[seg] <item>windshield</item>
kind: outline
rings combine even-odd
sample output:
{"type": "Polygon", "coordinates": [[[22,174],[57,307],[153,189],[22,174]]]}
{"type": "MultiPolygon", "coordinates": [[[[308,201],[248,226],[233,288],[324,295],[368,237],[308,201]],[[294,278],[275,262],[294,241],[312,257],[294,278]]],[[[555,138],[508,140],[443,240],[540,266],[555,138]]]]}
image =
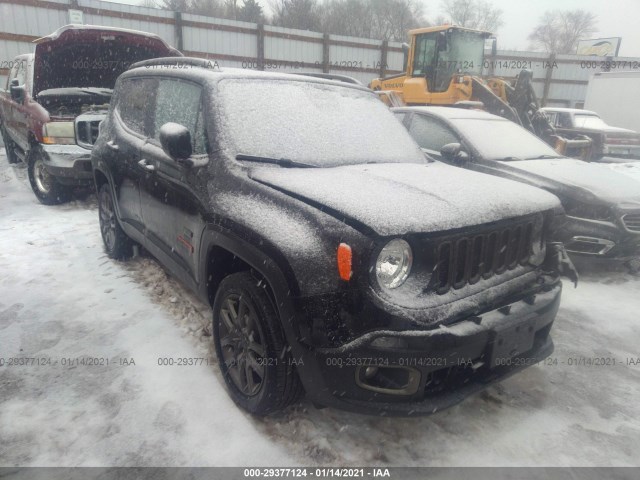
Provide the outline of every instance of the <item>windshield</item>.
{"type": "Polygon", "coordinates": [[[522,127],[508,120],[496,119],[474,119],[467,118],[450,120],[457,127],[468,141],[480,154],[483,158],[491,160],[520,160],[544,157],[560,158],[561,156],[548,145],[540,139],[522,127]]]}
{"type": "Polygon", "coordinates": [[[595,128],[597,129],[609,126],[601,119],[601,118],[595,115],[581,114],[574,114],[575,124],[576,128],[595,128]]]}
{"type": "Polygon", "coordinates": [[[219,91],[221,110],[221,131],[228,132],[226,139],[235,154],[241,154],[279,159],[283,158],[316,166],[332,166],[365,163],[423,163],[427,161],[417,145],[402,125],[382,102],[372,93],[353,88],[301,81],[250,79],[231,79],[220,81],[219,91]]]}
{"type": "Polygon", "coordinates": [[[438,57],[434,90],[437,91],[443,91],[447,89],[450,83],[452,76],[456,73],[466,73],[474,75],[480,75],[482,71],[485,40],[483,36],[475,32],[460,30],[453,30],[448,32],[446,39],[446,47],[438,53],[438,57]]]}

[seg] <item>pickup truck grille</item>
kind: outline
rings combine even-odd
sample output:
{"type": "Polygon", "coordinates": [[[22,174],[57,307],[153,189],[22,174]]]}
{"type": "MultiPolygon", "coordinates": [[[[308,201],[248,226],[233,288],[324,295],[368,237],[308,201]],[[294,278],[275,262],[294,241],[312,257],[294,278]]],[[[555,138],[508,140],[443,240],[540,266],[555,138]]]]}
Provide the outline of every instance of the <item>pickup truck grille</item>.
{"type": "Polygon", "coordinates": [[[84,121],[79,119],[76,123],[76,140],[78,144],[87,148],[91,148],[95,143],[98,137],[100,120],[90,120],[84,121]]]}
{"type": "Polygon", "coordinates": [[[513,269],[519,265],[527,262],[533,251],[533,244],[534,220],[524,223],[470,236],[463,236],[455,239],[441,242],[436,248],[437,262],[435,273],[435,286],[437,294],[444,294],[452,288],[459,289],[469,284],[475,284],[482,278],[486,279],[513,269]]]}
{"type": "Polygon", "coordinates": [[[640,213],[635,213],[631,214],[627,214],[622,217],[625,226],[628,230],[636,232],[640,232],[640,213]]]}

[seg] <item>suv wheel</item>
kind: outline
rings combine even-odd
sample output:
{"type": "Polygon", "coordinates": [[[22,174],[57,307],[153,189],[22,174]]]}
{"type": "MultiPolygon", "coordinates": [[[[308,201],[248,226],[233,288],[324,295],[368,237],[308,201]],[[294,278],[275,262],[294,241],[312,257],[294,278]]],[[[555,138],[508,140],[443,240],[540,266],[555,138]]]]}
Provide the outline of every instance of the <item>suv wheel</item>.
{"type": "Polygon", "coordinates": [[[213,337],[220,368],[231,396],[238,405],[252,414],[263,415],[282,409],[298,400],[304,392],[281,327],[279,318],[264,287],[264,282],[260,282],[249,272],[239,272],[226,277],[220,284],[215,298],[213,310],[213,337]]]}
{"type": "Polygon", "coordinates": [[[124,259],[132,256],[132,242],[122,229],[117,219],[112,195],[110,187],[108,183],[104,183],[100,188],[98,193],[99,221],[101,233],[106,252],[110,258],[117,259],[124,259]]]}
{"type": "Polygon", "coordinates": [[[62,203],[68,200],[70,192],[68,188],[60,184],[47,170],[45,166],[40,153],[37,148],[32,148],[28,156],[28,175],[32,189],[40,202],[46,205],[54,205],[62,203]]]}
{"type": "Polygon", "coordinates": [[[7,159],[9,164],[15,164],[19,162],[19,158],[15,152],[15,145],[13,141],[9,137],[4,127],[0,125],[0,132],[5,148],[7,159]]]}

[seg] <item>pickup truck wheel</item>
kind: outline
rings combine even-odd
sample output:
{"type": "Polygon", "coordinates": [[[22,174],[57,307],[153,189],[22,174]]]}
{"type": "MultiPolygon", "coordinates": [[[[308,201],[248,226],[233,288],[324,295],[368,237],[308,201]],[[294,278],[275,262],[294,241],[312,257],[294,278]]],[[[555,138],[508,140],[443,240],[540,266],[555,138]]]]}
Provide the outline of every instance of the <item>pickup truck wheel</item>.
{"type": "Polygon", "coordinates": [[[8,135],[5,130],[4,127],[0,127],[0,131],[5,148],[7,159],[9,164],[15,164],[19,162],[19,158],[15,152],[15,145],[13,141],[9,139],[8,135]]]}
{"type": "Polygon", "coordinates": [[[215,298],[213,310],[213,337],[220,368],[231,396],[235,403],[252,414],[265,415],[282,409],[298,400],[304,392],[281,327],[279,318],[265,289],[264,284],[249,272],[239,272],[226,277],[220,284],[215,298]]]}
{"type": "Polygon", "coordinates": [[[133,244],[122,229],[117,219],[112,194],[108,183],[104,183],[99,190],[98,196],[99,216],[99,221],[101,233],[106,252],[109,257],[115,259],[125,259],[131,256],[133,244]]]}
{"type": "Polygon", "coordinates": [[[62,203],[68,200],[70,195],[69,189],[58,182],[53,176],[49,174],[37,149],[33,149],[29,152],[28,161],[28,175],[32,189],[40,202],[46,205],[54,205],[62,203]]]}

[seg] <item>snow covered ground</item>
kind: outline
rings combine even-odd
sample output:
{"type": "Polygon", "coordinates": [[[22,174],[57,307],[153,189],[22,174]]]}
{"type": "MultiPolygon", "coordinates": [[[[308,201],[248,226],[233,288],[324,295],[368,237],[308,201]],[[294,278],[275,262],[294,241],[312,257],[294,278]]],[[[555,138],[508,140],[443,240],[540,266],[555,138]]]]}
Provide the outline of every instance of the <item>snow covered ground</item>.
{"type": "Polygon", "coordinates": [[[238,410],[227,396],[209,344],[209,310],[172,279],[151,258],[139,257],[126,263],[112,261],[103,253],[94,195],[52,208],[38,204],[31,191],[24,166],[10,166],[0,153],[0,357],[6,362],[0,368],[0,465],[101,466],[323,465],[526,466],[640,466],[640,365],[628,365],[628,358],[640,364],[640,280],[614,268],[585,266],[578,290],[566,283],[562,306],[553,331],[556,364],[534,367],[450,409],[425,418],[398,419],[366,417],[329,409],[317,410],[305,401],[280,415],[256,420],[238,410]],[[159,366],[158,358],[206,358],[200,366],[159,366]],[[569,365],[571,359],[603,357],[615,358],[616,366],[569,365]],[[8,366],[9,358],[51,359],[48,365],[8,366]],[[87,366],[91,358],[108,359],[109,365],[87,366]]]}

